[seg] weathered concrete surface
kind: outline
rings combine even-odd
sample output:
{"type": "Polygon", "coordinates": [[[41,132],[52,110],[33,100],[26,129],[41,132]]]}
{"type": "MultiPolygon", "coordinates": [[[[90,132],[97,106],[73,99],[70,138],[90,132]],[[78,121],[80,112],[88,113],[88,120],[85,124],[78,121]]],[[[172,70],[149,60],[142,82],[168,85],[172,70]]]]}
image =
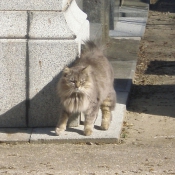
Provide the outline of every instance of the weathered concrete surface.
{"type": "Polygon", "coordinates": [[[31,136],[32,130],[33,129],[27,128],[19,128],[21,129],[17,128],[0,128],[0,143],[4,142],[7,143],[13,143],[11,144],[18,143],[24,143],[29,142],[31,136]]]}
{"type": "Polygon", "coordinates": [[[19,40],[11,39],[1,39],[0,42],[0,127],[26,127],[26,105],[25,101],[26,97],[26,90],[25,92],[26,84],[26,40],[22,40],[18,39],[19,40]]]}
{"type": "Polygon", "coordinates": [[[138,37],[111,37],[108,43],[107,56],[108,57],[110,61],[136,61],[137,59],[137,55],[139,47],[140,39],[142,38],[138,37]]]}
{"type": "Polygon", "coordinates": [[[25,38],[27,34],[27,12],[23,11],[0,11],[0,29],[1,27],[0,34],[0,38],[25,38]]]}
{"type": "Polygon", "coordinates": [[[146,16],[146,18],[136,17],[120,17],[118,22],[117,23],[117,24],[114,31],[110,31],[110,36],[113,37],[113,36],[116,37],[142,37],[145,31],[146,24],[147,18],[146,16]]]}
{"type": "Polygon", "coordinates": [[[72,32],[67,23],[63,12],[47,11],[30,11],[29,14],[29,20],[30,22],[29,27],[30,25],[29,32],[29,37],[32,38],[42,38],[49,39],[47,38],[58,39],[75,39],[75,33],[72,32]]]}

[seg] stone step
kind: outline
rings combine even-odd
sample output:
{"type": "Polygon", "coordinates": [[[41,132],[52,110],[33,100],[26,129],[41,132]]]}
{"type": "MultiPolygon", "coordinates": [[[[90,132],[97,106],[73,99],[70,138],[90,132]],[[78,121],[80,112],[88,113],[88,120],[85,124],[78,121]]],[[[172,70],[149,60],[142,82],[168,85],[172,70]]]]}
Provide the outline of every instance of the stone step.
{"type": "Polygon", "coordinates": [[[122,6],[138,7],[145,9],[148,9],[149,5],[149,0],[122,0],[122,6]]]}
{"type": "MultiPolygon", "coordinates": [[[[126,38],[127,37],[142,37],[144,33],[148,16],[149,6],[149,2],[150,1],[146,0],[144,2],[139,0],[127,1],[129,0],[124,0],[122,5],[119,9],[119,18],[116,14],[116,16],[114,16],[114,30],[110,30],[109,32],[109,36],[112,38],[122,37],[126,38]]],[[[118,11],[117,7],[116,10],[117,11],[118,11]]]]}
{"type": "Polygon", "coordinates": [[[112,37],[142,37],[145,31],[146,23],[147,19],[139,17],[120,17],[119,20],[116,25],[114,29],[115,30],[110,30],[109,34],[111,38],[112,37]]]}
{"type": "Polygon", "coordinates": [[[141,9],[136,7],[132,7],[122,6],[121,8],[120,6],[119,12],[119,16],[122,17],[138,17],[147,18],[148,14],[148,9],[141,9]]]}
{"type": "Polygon", "coordinates": [[[137,59],[137,55],[139,47],[140,39],[140,37],[117,37],[115,38],[111,38],[108,43],[107,55],[109,59],[109,60],[114,61],[116,60],[121,61],[136,61],[137,59]]]}

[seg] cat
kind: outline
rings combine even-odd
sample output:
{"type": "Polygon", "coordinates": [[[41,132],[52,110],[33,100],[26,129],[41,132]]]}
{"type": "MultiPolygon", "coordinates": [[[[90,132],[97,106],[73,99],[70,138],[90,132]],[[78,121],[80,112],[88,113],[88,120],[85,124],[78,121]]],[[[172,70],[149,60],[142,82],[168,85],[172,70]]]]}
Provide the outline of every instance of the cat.
{"type": "Polygon", "coordinates": [[[102,50],[92,41],[86,41],[84,47],[80,56],[71,67],[65,67],[62,73],[62,75],[57,85],[57,90],[62,106],[62,112],[55,130],[56,135],[60,135],[66,128],[67,123],[70,116],[74,113],[80,113],[80,112],[84,113],[85,118],[84,127],[84,135],[88,136],[92,134],[94,126],[94,123],[98,114],[99,109],[101,108],[102,114],[101,129],[106,130],[108,129],[112,118],[111,111],[114,110],[116,102],[116,94],[113,86],[114,80],[114,75],[112,67],[108,60],[104,55],[102,50]]]}

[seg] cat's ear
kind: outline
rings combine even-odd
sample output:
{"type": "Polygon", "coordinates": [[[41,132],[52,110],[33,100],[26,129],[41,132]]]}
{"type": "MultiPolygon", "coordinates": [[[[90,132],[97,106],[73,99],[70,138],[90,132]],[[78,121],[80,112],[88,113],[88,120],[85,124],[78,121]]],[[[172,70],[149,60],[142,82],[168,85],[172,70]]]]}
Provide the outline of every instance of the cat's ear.
{"type": "Polygon", "coordinates": [[[67,67],[66,66],[63,70],[63,75],[66,76],[70,71],[71,70],[67,67]]]}

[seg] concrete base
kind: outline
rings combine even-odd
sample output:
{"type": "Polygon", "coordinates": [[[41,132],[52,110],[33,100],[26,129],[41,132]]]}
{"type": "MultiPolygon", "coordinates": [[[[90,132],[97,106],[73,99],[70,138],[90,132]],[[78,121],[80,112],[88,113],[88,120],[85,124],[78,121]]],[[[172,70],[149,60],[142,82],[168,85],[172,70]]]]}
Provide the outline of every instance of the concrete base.
{"type": "Polygon", "coordinates": [[[0,131],[0,143],[22,143],[29,142],[31,134],[32,134],[32,129],[30,128],[1,128],[0,131]]]}
{"type": "MultiPolygon", "coordinates": [[[[94,126],[93,134],[90,136],[84,136],[83,133],[84,126],[82,124],[78,127],[67,128],[67,130],[62,134],[63,135],[57,136],[55,134],[54,128],[37,128],[33,130],[30,141],[31,143],[35,142],[44,143],[50,142],[67,143],[85,143],[89,142],[98,143],[117,143],[120,136],[121,126],[122,126],[124,114],[126,107],[124,104],[117,104],[115,111],[113,111],[113,117],[109,130],[105,131],[100,130],[101,118],[101,114],[99,111],[99,115],[95,123],[95,128],[94,126]]],[[[126,100],[127,94],[128,93],[121,93],[120,95],[126,100]]]]}

